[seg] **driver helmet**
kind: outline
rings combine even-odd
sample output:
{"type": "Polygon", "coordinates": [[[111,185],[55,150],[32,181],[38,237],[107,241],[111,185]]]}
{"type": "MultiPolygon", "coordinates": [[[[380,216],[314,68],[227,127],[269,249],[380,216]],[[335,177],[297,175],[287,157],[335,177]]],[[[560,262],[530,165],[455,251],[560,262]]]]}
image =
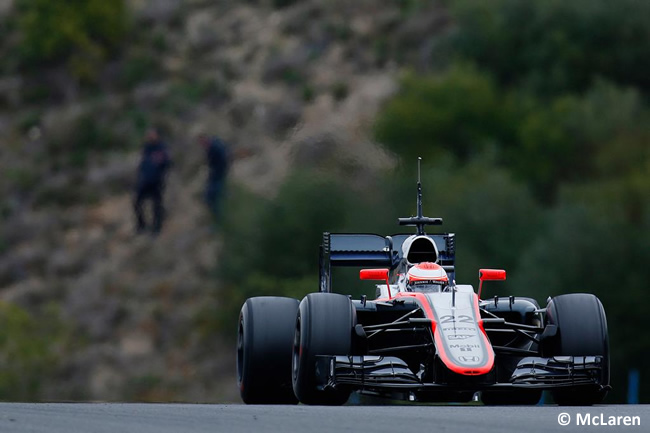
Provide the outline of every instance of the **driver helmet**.
{"type": "Polygon", "coordinates": [[[407,273],[407,290],[411,292],[443,292],[448,285],[449,281],[446,272],[440,265],[430,262],[422,262],[411,267],[407,273]]]}

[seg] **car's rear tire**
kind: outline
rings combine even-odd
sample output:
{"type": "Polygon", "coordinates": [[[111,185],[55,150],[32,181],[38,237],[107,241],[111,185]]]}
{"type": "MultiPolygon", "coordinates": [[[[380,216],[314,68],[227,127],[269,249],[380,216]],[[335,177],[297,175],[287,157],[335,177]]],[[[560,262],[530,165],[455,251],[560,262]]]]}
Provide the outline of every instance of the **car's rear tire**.
{"type": "Polygon", "coordinates": [[[331,293],[313,293],[306,296],[300,304],[298,315],[295,324],[292,365],[293,391],[301,403],[312,405],[342,405],[347,401],[350,395],[350,391],[338,389],[318,389],[316,374],[316,355],[349,355],[352,351],[352,335],[353,329],[356,324],[356,310],[348,298],[343,295],[331,293]]]}
{"type": "Polygon", "coordinates": [[[601,403],[607,394],[610,379],[608,333],[606,316],[603,306],[597,297],[591,294],[567,294],[552,298],[546,309],[546,323],[557,326],[557,333],[546,346],[544,356],[602,356],[604,361],[601,379],[601,387],[581,387],[561,388],[551,391],[554,401],[559,405],[591,405],[601,403]]]}
{"type": "Polygon", "coordinates": [[[481,391],[481,401],[486,405],[492,406],[503,405],[536,405],[542,399],[542,390],[534,389],[520,389],[516,390],[494,391],[481,391]]]}
{"type": "Polygon", "coordinates": [[[255,297],[247,300],[241,310],[239,321],[237,355],[237,375],[241,398],[247,404],[297,404],[297,399],[293,393],[291,375],[291,350],[299,301],[291,298],[277,297],[255,297]]]}

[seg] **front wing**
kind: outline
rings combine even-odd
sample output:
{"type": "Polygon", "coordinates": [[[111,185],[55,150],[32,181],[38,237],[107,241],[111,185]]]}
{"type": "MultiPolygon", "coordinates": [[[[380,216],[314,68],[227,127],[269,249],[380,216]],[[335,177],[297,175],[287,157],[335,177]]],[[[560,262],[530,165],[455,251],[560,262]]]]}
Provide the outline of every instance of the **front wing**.
{"type": "Polygon", "coordinates": [[[456,383],[426,383],[421,380],[419,375],[410,370],[405,362],[398,357],[366,356],[318,356],[316,372],[318,385],[321,389],[334,388],[344,388],[372,393],[393,392],[416,392],[440,389],[476,391],[490,389],[536,388],[546,390],[564,387],[592,387],[605,388],[601,382],[604,359],[600,356],[560,356],[548,358],[538,357],[525,357],[519,361],[508,382],[491,382],[479,379],[456,383]]]}

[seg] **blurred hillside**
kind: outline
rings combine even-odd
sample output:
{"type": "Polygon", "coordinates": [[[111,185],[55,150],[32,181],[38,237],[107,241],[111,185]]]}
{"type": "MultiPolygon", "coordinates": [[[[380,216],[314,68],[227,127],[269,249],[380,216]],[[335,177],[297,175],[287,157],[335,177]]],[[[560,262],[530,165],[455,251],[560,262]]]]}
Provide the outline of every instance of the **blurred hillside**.
{"type": "MultiPolygon", "coordinates": [[[[650,218],[649,5],[633,0],[529,3],[520,1],[320,0],[138,0],[122,1],[84,0],[75,6],[48,0],[0,0],[0,322],[0,398],[11,400],[54,400],[235,401],[233,339],[237,314],[245,297],[266,294],[301,296],[317,288],[317,249],[322,231],[400,232],[394,218],[414,213],[414,160],[424,156],[425,214],[446,218],[444,229],[458,233],[458,282],[474,283],[478,267],[506,267],[509,277],[498,293],[533,296],[543,303],[547,296],[569,292],[594,292],[602,299],[609,317],[614,388],[610,401],[624,401],[628,369],[641,369],[642,391],[650,385],[650,370],[641,363],[650,339],[631,330],[644,326],[644,289],[650,279],[650,218]],[[136,236],[130,202],[142,136],[149,124],[160,126],[174,158],[166,195],[168,218],[159,237],[136,236]],[[200,200],[206,176],[202,151],[193,139],[201,132],[217,133],[242,155],[231,168],[225,217],[215,225],[200,200]]],[[[342,293],[374,292],[372,286],[360,286],[351,272],[333,276],[342,293]]],[[[488,297],[497,293],[497,285],[488,287],[488,297]]]]}
{"type": "Polygon", "coordinates": [[[409,22],[439,19],[433,8],[426,17],[406,16],[399,3],[380,8],[378,2],[328,2],[266,2],[153,0],[122,2],[84,1],[82,8],[52,1],[1,1],[0,6],[1,60],[0,69],[0,218],[0,294],[8,321],[24,321],[21,333],[7,332],[0,340],[3,349],[16,346],[16,353],[6,352],[0,377],[0,399],[51,399],[219,401],[235,399],[233,344],[220,336],[232,334],[234,322],[221,328],[213,323],[220,307],[218,269],[222,241],[200,199],[206,176],[202,150],[193,140],[199,132],[215,133],[250,156],[236,161],[231,171],[231,196],[253,194],[254,201],[273,197],[293,165],[308,169],[346,164],[347,180],[361,183],[367,172],[391,165],[390,158],[372,144],[370,126],[381,101],[396,90],[395,69],[375,39],[388,29],[411,29],[409,22]],[[144,130],[151,124],[160,126],[171,150],[174,165],[169,178],[166,199],[168,218],[159,238],[136,237],[131,206],[135,171],[144,130]]]}

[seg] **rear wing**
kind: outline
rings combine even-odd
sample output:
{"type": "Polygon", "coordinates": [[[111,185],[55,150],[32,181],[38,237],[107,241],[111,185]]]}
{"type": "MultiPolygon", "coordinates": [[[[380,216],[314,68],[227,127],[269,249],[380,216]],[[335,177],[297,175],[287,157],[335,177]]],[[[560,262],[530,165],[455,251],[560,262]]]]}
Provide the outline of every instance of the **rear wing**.
{"type": "MultiPolygon", "coordinates": [[[[383,236],[375,234],[333,234],[326,232],[323,235],[323,241],[320,247],[319,292],[331,292],[331,268],[337,266],[377,268],[387,268],[392,271],[396,269],[402,260],[402,244],[411,234],[398,234],[390,236],[383,236]]],[[[425,235],[435,242],[438,252],[438,262],[446,271],[451,281],[455,279],[455,237],[454,233],[425,235]]]]}

